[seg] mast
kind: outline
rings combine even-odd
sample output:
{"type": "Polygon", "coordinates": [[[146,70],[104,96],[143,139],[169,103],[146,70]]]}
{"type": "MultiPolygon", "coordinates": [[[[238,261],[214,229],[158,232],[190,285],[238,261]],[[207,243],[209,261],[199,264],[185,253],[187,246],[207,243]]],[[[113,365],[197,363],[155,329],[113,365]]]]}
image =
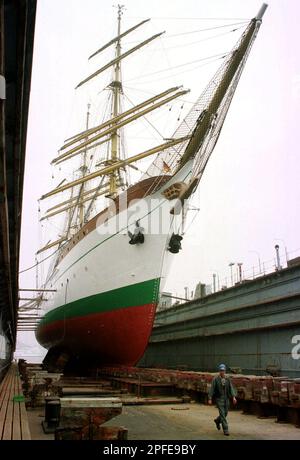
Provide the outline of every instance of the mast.
{"type": "MultiPolygon", "coordinates": [[[[80,85],[90,80],[109,67],[113,67],[113,79],[109,87],[112,93],[111,114],[111,119],[89,129],[89,107],[87,115],[87,129],[67,140],[65,145],[60,149],[60,155],[51,162],[57,164],[70,159],[79,154],[83,155],[82,177],[65,184],[60,184],[54,189],[42,196],[42,200],[72,188],[72,194],[70,199],[51,208],[47,212],[45,218],[70,210],[69,215],[68,238],[75,209],[77,210],[81,226],[84,222],[84,202],[91,201],[85,213],[88,217],[90,207],[96,197],[105,193],[107,197],[115,198],[121,183],[120,177],[121,171],[131,164],[151,155],[158,154],[153,164],[161,173],[162,168],[156,165],[157,159],[162,160],[168,158],[168,164],[172,164],[172,174],[176,173],[191,159],[195,159],[192,171],[192,177],[185,192],[186,197],[197,186],[209,158],[217,141],[233,96],[249,53],[262,21],[267,5],[264,4],[255,18],[253,18],[239,41],[217,72],[204,92],[169,141],[138,154],[121,159],[119,138],[121,128],[178,97],[184,95],[187,91],[178,91],[179,87],[170,88],[163,92],[122,113],[121,108],[121,97],[123,93],[120,62],[128,53],[121,54],[121,37],[125,35],[121,31],[121,20],[124,6],[118,4],[118,36],[113,40],[116,44],[115,59],[94,74],[84,80],[80,85]],[[87,173],[86,161],[88,149],[92,148],[105,142],[109,142],[109,152],[105,160],[100,163],[103,167],[99,170],[87,173]],[[83,184],[99,177],[108,178],[104,183],[100,182],[99,186],[91,190],[83,184]],[[80,192],[73,197],[73,189],[80,185],[80,192]],[[179,151],[173,147],[182,144],[179,151]],[[94,197],[91,191],[95,191],[94,197]],[[176,93],[167,97],[171,93],[176,93]]],[[[131,53],[153,40],[155,36],[129,51],[131,53]]]]}
{"type": "MultiPolygon", "coordinates": [[[[218,116],[218,112],[227,94],[230,87],[239,73],[238,70],[244,66],[249,52],[258,32],[260,26],[262,22],[262,18],[267,8],[267,4],[263,4],[256,17],[253,18],[245,32],[238,47],[233,51],[219,83],[216,87],[209,103],[203,111],[198,119],[191,139],[186,148],[184,153],[181,158],[178,168],[179,169],[191,158],[195,157],[196,153],[204,142],[209,133],[214,121],[218,116]]],[[[239,79],[237,77],[234,87],[235,91],[239,79]]],[[[231,98],[234,92],[233,90],[231,98]]]]}
{"type": "Polygon", "coordinates": [[[125,159],[116,161],[115,164],[106,166],[100,170],[94,172],[87,175],[83,178],[77,179],[64,185],[60,186],[41,196],[40,200],[43,200],[58,193],[62,192],[70,188],[72,188],[85,182],[96,178],[100,176],[106,175],[106,176],[117,170],[149,156],[157,153],[179,144],[184,143],[192,137],[189,135],[184,137],[170,140],[164,143],[152,148],[148,150],[125,159]]]}
{"type": "MultiPolygon", "coordinates": [[[[133,115],[124,119],[119,122],[118,121],[121,115],[110,120],[109,128],[101,131],[83,143],[81,143],[64,153],[60,155],[52,160],[52,164],[60,162],[64,159],[68,160],[70,158],[76,153],[82,152],[82,148],[88,145],[94,144],[93,143],[98,140],[109,135],[105,142],[111,140],[111,134],[118,129],[157,109],[158,108],[179,97],[188,93],[188,90],[182,90],[156,103],[151,105],[143,110],[133,114],[133,115]]],[[[107,125],[107,123],[103,123],[102,126],[107,125]]],[[[88,130],[88,134],[92,131],[88,130]]],[[[144,104],[139,105],[144,107],[144,104]]],[[[131,110],[126,112],[133,112],[131,110]]],[[[158,95],[154,98],[157,99],[158,95]]],[[[136,106],[135,109],[138,107],[140,106],[136,106]]]]}
{"type": "Polygon", "coordinates": [[[138,28],[142,25],[150,21],[150,19],[146,19],[134,26],[124,32],[120,35],[111,40],[95,52],[89,57],[89,60],[97,55],[113,44],[119,39],[123,38],[125,36],[138,28]]]}
{"type": "MultiPolygon", "coordinates": [[[[124,5],[118,5],[118,37],[116,47],[116,57],[117,61],[114,67],[114,79],[110,86],[112,90],[112,117],[114,118],[119,115],[120,107],[120,102],[122,90],[120,57],[121,53],[121,41],[120,37],[121,33],[121,19],[123,12],[124,5]]],[[[111,136],[111,164],[115,163],[118,159],[119,149],[119,131],[116,129],[111,136]]],[[[109,195],[112,199],[116,196],[117,190],[117,175],[115,170],[109,175],[109,195]]]]}
{"type": "MultiPolygon", "coordinates": [[[[121,113],[116,117],[108,120],[95,127],[89,129],[79,133],[66,140],[64,145],[59,149],[59,153],[60,152],[65,149],[82,140],[88,136],[97,132],[105,128],[123,120],[123,119],[145,107],[172,93],[173,93],[182,88],[183,87],[177,86],[178,87],[173,87],[166,90],[152,97],[125,111],[121,113]]],[[[56,162],[53,159],[52,163],[56,162]]]]}
{"type": "MultiPolygon", "coordinates": [[[[84,204],[85,186],[85,182],[83,182],[81,187],[80,190],[78,203],[79,213],[79,223],[80,229],[84,224],[84,204]]],[[[82,174],[82,178],[84,178],[86,174],[88,169],[87,166],[87,150],[88,150],[87,146],[86,146],[82,153],[82,157],[83,159],[81,169],[80,167],[82,174]]],[[[91,105],[88,103],[87,107],[86,122],[86,130],[90,129],[89,128],[89,124],[90,110],[91,105]]]]}

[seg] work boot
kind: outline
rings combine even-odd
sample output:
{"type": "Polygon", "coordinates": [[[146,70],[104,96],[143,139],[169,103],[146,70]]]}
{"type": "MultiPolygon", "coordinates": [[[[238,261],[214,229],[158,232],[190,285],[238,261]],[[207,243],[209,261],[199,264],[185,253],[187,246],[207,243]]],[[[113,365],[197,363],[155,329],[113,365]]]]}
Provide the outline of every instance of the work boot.
{"type": "Polygon", "coordinates": [[[218,419],[214,419],[214,421],[218,430],[220,430],[220,423],[218,419]]]}
{"type": "Polygon", "coordinates": [[[224,435],[227,436],[229,436],[230,435],[228,431],[224,431],[224,435]]]}

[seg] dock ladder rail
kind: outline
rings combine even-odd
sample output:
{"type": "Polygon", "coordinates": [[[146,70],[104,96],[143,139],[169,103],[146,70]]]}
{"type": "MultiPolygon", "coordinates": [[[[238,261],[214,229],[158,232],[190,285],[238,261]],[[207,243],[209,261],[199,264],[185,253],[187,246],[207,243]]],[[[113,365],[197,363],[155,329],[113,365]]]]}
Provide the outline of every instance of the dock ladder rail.
{"type": "Polygon", "coordinates": [[[10,367],[0,385],[0,440],[30,440],[31,437],[23,392],[17,364],[13,363],[10,367]]]}

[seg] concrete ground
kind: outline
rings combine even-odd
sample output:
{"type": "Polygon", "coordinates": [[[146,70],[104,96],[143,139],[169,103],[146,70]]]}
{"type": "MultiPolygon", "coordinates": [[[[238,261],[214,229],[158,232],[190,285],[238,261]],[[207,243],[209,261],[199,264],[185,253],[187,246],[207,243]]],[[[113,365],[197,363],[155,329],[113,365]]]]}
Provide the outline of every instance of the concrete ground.
{"type": "MultiPolygon", "coordinates": [[[[239,411],[230,411],[228,417],[230,436],[226,438],[221,431],[217,431],[213,420],[218,414],[217,408],[196,403],[192,404],[141,406],[123,406],[122,414],[105,424],[109,426],[123,426],[128,428],[128,440],[220,440],[228,439],[235,440],[300,440],[300,429],[290,424],[275,423],[275,418],[260,419],[253,415],[244,415],[239,411]]],[[[36,409],[28,411],[32,439],[38,440],[47,439],[54,439],[54,435],[44,435],[41,424],[44,418],[44,409],[36,409]]]]}

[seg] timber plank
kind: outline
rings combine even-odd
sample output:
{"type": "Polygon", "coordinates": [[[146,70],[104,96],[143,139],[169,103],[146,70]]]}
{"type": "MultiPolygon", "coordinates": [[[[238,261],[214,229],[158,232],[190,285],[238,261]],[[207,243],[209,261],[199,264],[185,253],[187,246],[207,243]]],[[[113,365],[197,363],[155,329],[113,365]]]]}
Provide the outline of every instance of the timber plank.
{"type": "Polygon", "coordinates": [[[20,406],[21,427],[21,430],[22,440],[31,440],[31,435],[29,426],[27,413],[26,410],[25,404],[24,402],[22,403],[18,403],[20,406]]]}
{"type": "Polygon", "coordinates": [[[13,416],[14,406],[13,397],[15,393],[15,370],[12,364],[11,369],[11,383],[7,393],[8,395],[8,399],[7,408],[4,427],[3,431],[2,440],[11,440],[12,438],[13,420],[13,416]]]}
{"type": "Polygon", "coordinates": [[[12,372],[10,368],[7,374],[7,386],[5,387],[5,391],[3,391],[3,398],[1,407],[0,412],[0,439],[2,439],[5,426],[6,418],[7,411],[10,393],[10,386],[12,382],[12,372]]]}
{"type": "MultiPolygon", "coordinates": [[[[25,402],[21,402],[17,403],[14,404],[17,404],[19,408],[20,419],[20,423],[21,437],[18,439],[27,440],[31,440],[31,436],[28,419],[25,402]]],[[[19,376],[18,369],[16,375],[17,376],[18,388],[18,394],[23,396],[23,392],[21,380],[19,376]]]]}
{"type": "Polygon", "coordinates": [[[0,409],[1,409],[4,398],[5,395],[8,387],[9,381],[9,371],[8,371],[5,376],[0,386],[0,409]]]}
{"type": "MultiPolygon", "coordinates": [[[[21,420],[20,407],[20,403],[15,401],[13,401],[13,418],[12,439],[15,440],[20,440],[22,439],[21,428],[21,420]]],[[[20,394],[19,389],[20,391],[20,380],[18,376],[18,370],[16,367],[14,379],[15,377],[15,387],[14,385],[15,390],[14,395],[18,395],[20,394]]]]}
{"type": "Polygon", "coordinates": [[[25,402],[14,401],[14,396],[19,395],[23,395],[22,386],[18,371],[17,364],[13,363],[2,382],[0,388],[0,439],[5,440],[30,440],[31,436],[26,409],[25,402]]]}

